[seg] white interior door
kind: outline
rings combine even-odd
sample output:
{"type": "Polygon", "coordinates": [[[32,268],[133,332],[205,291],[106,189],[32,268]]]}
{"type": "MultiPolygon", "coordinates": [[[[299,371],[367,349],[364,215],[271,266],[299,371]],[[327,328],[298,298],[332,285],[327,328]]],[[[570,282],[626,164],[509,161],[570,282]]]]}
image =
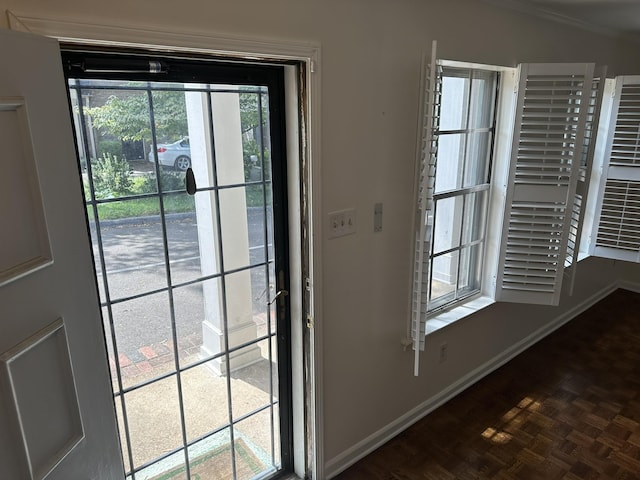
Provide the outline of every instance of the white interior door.
{"type": "Polygon", "coordinates": [[[123,477],[123,466],[119,447],[98,298],[85,219],[68,105],[57,42],[51,39],[0,29],[0,146],[0,335],[0,479],[115,479],[123,477]]]}

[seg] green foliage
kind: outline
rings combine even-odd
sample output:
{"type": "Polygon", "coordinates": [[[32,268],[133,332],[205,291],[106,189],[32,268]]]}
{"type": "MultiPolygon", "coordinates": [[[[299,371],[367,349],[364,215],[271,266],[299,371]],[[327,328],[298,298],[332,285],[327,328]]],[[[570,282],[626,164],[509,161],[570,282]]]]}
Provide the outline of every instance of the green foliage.
{"type": "Polygon", "coordinates": [[[176,191],[185,191],[186,187],[185,179],[186,175],[185,172],[169,172],[161,171],[160,178],[163,192],[176,191]]]}
{"type": "MultiPolygon", "coordinates": [[[[99,204],[97,207],[100,220],[113,220],[136,217],[159,215],[160,211],[158,198],[136,198],[120,202],[112,202],[99,204]]],[[[164,198],[164,207],[165,213],[173,213],[194,212],[195,208],[194,197],[185,194],[170,195],[164,198]]],[[[90,221],[94,221],[93,208],[87,208],[87,214],[90,221]]]]}
{"type": "Polygon", "coordinates": [[[96,197],[103,199],[126,195],[131,192],[132,183],[130,166],[124,158],[119,159],[115,156],[109,153],[104,153],[101,158],[95,160],[92,164],[92,169],[93,181],[96,197]]]}
{"type": "Polygon", "coordinates": [[[263,128],[266,127],[268,116],[268,98],[266,94],[246,93],[240,93],[239,96],[241,123],[242,132],[245,133],[259,126],[262,119],[262,124],[263,128]],[[261,95],[261,101],[258,100],[261,95]]]}
{"type": "MultiPolygon", "coordinates": [[[[260,159],[260,148],[254,139],[252,139],[243,141],[243,156],[245,181],[252,181],[259,180],[262,172],[262,165],[260,159]],[[256,160],[252,159],[251,156],[255,156],[256,160]]],[[[262,159],[264,163],[264,172],[270,172],[270,157],[268,149],[263,149],[262,159]]]]}
{"type": "MultiPolygon", "coordinates": [[[[261,165],[259,159],[261,158],[260,145],[262,139],[253,137],[256,135],[263,135],[267,133],[268,112],[268,95],[264,93],[255,93],[241,92],[239,96],[241,123],[241,127],[243,135],[243,149],[244,171],[246,181],[256,180],[260,177],[261,165]],[[251,156],[258,158],[258,163],[252,160],[251,156]]],[[[263,145],[262,157],[264,161],[264,167],[266,172],[270,168],[269,159],[269,151],[263,145]]]]}
{"type": "MultiPolygon", "coordinates": [[[[160,171],[160,180],[163,192],[176,191],[185,191],[185,173],[181,172],[170,172],[160,171]]],[[[132,192],[134,194],[139,194],[156,193],[158,190],[155,172],[150,174],[139,176],[134,178],[132,192]]]]}
{"type": "MultiPolygon", "coordinates": [[[[101,140],[97,149],[101,154],[120,158],[122,154],[122,141],[144,141],[150,144],[151,134],[151,112],[147,94],[142,92],[130,91],[110,96],[104,105],[85,109],[86,113],[91,117],[93,125],[104,134],[120,140],[101,140]]],[[[267,131],[268,123],[268,94],[242,91],[238,94],[243,145],[244,172],[246,181],[259,179],[259,166],[251,158],[252,154],[261,159],[260,149],[261,139],[253,137],[267,131]]],[[[185,93],[181,91],[153,91],[152,95],[155,130],[158,143],[172,142],[187,135],[188,131],[185,101],[185,93]]],[[[96,191],[99,198],[108,198],[129,193],[126,189],[132,189],[136,193],[149,193],[158,191],[154,178],[133,179],[123,172],[116,172],[115,164],[103,167],[108,171],[101,172],[102,178],[96,181],[96,191]]],[[[184,177],[181,178],[162,173],[160,180],[164,191],[180,190],[184,188],[184,177]]],[[[268,149],[263,149],[262,156],[267,171],[270,167],[268,149]]]]}
{"type": "MultiPolygon", "coordinates": [[[[151,134],[151,113],[147,95],[140,92],[123,92],[119,96],[111,95],[103,105],[84,110],[92,119],[93,125],[105,135],[111,135],[121,141],[104,140],[99,143],[98,151],[103,154],[107,153],[118,157],[122,155],[122,141],[145,141],[150,144],[151,134]]],[[[251,93],[241,91],[238,95],[243,139],[245,178],[249,179],[254,164],[251,160],[251,154],[260,158],[259,145],[261,139],[256,139],[252,136],[267,131],[268,113],[268,95],[264,93],[251,93]]],[[[184,91],[153,91],[152,95],[155,130],[158,143],[171,142],[188,135],[188,130],[184,91]]],[[[264,158],[269,158],[266,149],[263,154],[264,158]]]]}
{"type": "Polygon", "coordinates": [[[98,142],[98,151],[101,154],[110,154],[114,156],[114,157],[118,157],[122,156],[122,144],[120,141],[112,140],[102,140],[98,142]]]}
{"type": "MultiPolygon", "coordinates": [[[[149,140],[151,136],[150,108],[147,95],[136,93],[125,96],[110,96],[104,105],[86,109],[86,113],[91,116],[94,126],[100,129],[103,133],[113,135],[122,140],[149,140]]],[[[184,92],[174,91],[154,91],[152,95],[156,134],[159,142],[169,141],[184,136],[188,133],[184,92]]]]}
{"type": "Polygon", "coordinates": [[[157,192],[157,188],[155,175],[151,174],[152,175],[147,175],[135,176],[132,181],[132,191],[138,194],[142,194],[153,193],[157,192]]]}

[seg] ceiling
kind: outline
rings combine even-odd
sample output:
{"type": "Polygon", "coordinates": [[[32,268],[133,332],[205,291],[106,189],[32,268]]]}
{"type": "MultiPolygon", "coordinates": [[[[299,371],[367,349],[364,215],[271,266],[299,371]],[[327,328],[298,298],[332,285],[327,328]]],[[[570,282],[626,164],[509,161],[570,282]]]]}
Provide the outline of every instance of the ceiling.
{"type": "Polygon", "coordinates": [[[523,12],[582,26],[591,30],[630,37],[640,42],[640,0],[490,0],[491,3],[518,10],[523,12]]]}

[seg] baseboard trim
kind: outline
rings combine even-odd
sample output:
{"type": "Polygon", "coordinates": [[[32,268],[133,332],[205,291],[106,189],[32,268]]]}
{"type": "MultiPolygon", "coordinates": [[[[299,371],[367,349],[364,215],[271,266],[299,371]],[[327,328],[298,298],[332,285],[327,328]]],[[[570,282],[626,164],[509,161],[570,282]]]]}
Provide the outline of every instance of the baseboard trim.
{"type": "Polygon", "coordinates": [[[325,478],[330,479],[342,472],[358,461],[384,444],[443,404],[474,384],[571,320],[619,288],[640,292],[640,284],[629,282],[619,282],[608,286],[597,292],[544,326],[461,378],[440,392],[395,420],[338,455],[327,461],[324,468],[325,472],[325,478]]]}
{"type": "Polygon", "coordinates": [[[628,281],[621,281],[618,283],[618,287],[622,289],[628,290],[636,293],[640,293],[640,283],[628,281]]]}

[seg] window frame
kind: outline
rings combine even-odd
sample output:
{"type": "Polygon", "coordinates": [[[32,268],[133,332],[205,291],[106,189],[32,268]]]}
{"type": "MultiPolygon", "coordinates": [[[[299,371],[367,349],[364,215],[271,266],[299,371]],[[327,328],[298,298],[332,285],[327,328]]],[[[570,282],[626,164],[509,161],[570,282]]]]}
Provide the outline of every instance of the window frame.
{"type": "MultiPolygon", "coordinates": [[[[438,169],[436,164],[435,183],[433,198],[433,221],[432,238],[428,257],[430,265],[429,270],[427,312],[427,319],[442,311],[450,309],[481,293],[485,279],[483,274],[488,218],[490,214],[490,199],[497,124],[498,103],[500,98],[501,72],[494,69],[480,68],[477,64],[472,67],[460,64],[452,65],[448,61],[438,60],[440,80],[447,77],[468,79],[463,97],[462,114],[465,123],[458,128],[436,128],[434,134],[438,139],[450,135],[464,135],[462,159],[457,167],[461,185],[455,188],[436,192],[438,180],[438,169]],[[462,214],[460,221],[455,223],[454,229],[459,231],[459,238],[456,246],[436,252],[436,240],[438,203],[451,198],[461,198],[462,204],[461,208],[462,214]],[[473,81],[479,71],[495,73],[492,83],[487,115],[489,119],[488,126],[469,126],[473,102],[473,81]],[[454,290],[433,300],[433,284],[434,262],[437,258],[457,252],[454,290]],[[489,137],[482,165],[484,169],[482,180],[472,185],[466,185],[465,177],[468,168],[474,165],[469,162],[470,156],[469,139],[476,133],[488,133],[489,137]],[[462,256],[464,250],[468,252],[480,244],[479,259],[469,261],[469,267],[465,273],[468,279],[473,276],[477,278],[477,287],[460,287],[462,256]],[[473,217],[470,222],[466,222],[465,216],[468,196],[481,193],[486,192],[480,200],[484,205],[481,212],[476,212],[482,218],[473,217]],[[465,224],[477,224],[481,233],[477,239],[464,240],[465,224]],[[446,74],[467,72],[468,76],[446,74]],[[473,269],[471,263],[477,264],[473,269]]],[[[442,110],[442,100],[438,106],[438,111],[442,110]]]]}

